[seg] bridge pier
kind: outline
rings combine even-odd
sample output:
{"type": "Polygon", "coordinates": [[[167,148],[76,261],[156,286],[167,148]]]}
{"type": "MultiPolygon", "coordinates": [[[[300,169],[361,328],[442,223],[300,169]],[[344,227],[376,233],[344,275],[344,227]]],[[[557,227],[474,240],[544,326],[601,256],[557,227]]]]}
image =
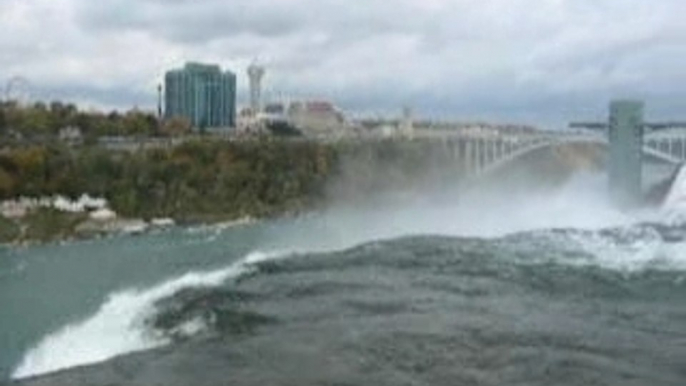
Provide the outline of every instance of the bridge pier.
{"type": "Polygon", "coordinates": [[[481,174],[481,169],[482,171],[484,164],[485,166],[485,154],[486,156],[485,147],[485,143],[483,139],[484,138],[479,137],[477,140],[477,161],[476,166],[477,164],[476,173],[477,175],[481,174]]]}
{"type": "Polygon", "coordinates": [[[610,191],[614,200],[622,206],[633,206],[640,203],[642,196],[642,154],[643,132],[644,125],[643,120],[643,114],[644,106],[642,102],[636,101],[613,101],[610,105],[609,140],[610,149],[609,166],[608,174],[610,191]]]}
{"type": "Polygon", "coordinates": [[[463,140],[464,146],[464,152],[463,157],[465,165],[465,168],[468,174],[471,174],[473,169],[472,148],[472,144],[470,140],[469,139],[465,139],[463,140]]]}
{"type": "Polygon", "coordinates": [[[487,143],[484,137],[479,137],[478,141],[479,145],[479,160],[478,165],[477,174],[481,174],[483,170],[487,164],[487,159],[488,155],[487,148],[487,143]]]}
{"type": "MultiPolygon", "coordinates": [[[[634,206],[640,203],[642,199],[642,157],[644,149],[644,133],[647,129],[652,133],[661,130],[676,128],[686,128],[686,122],[680,122],[644,123],[643,118],[644,104],[640,101],[623,100],[611,102],[609,124],[592,122],[572,123],[569,127],[597,130],[608,130],[610,152],[608,173],[609,177],[609,188],[613,199],[621,206],[634,206]]],[[[647,151],[658,153],[666,161],[672,163],[682,162],[686,156],[686,145],[682,136],[676,141],[672,136],[647,138],[645,145],[647,151]],[[680,153],[677,156],[677,147],[680,153]]]]}

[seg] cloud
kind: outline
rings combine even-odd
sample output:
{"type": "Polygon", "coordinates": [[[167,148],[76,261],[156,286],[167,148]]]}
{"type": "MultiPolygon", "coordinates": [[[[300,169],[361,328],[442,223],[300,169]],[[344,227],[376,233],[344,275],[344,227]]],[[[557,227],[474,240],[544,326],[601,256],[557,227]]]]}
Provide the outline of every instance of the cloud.
{"type": "Polygon", "coordinates": [[[245,68],[255,57],[268,66],[267,91],[272,98],[318,97],[331,98],[351,112],[396,113],[404,103],[413,105],[419,114],[447,117],[561,122],[604,109],[608,98],[642,96],[660,112],[681,119],[686,92],[674,86],[686,82],[686,27],[679,20],[686,10],[683,0],[644,1],[640,0],[451,0],[369,0],[353,3],[348,0],[114,0],[99,2],[89,0],[1,0],[0,21],[4,32],[0,37],[0,74],[19,74],[31,80],[37,95],[72,98],[98,105],[125,108],[135,105],[154,106],[155,86],[167,69],[181,65],[188,60],[216,62],[239,73],[240,98],[245,99],[245,68]]]}
{"type": "Polygon", "coordinates": [[[133,1],[129,0],[113,0],[106,2],[86,2],[78,11],[76,21],[83,29],[101,32],[118,32],[124,30],[145,32],[176,43],[192,45],[208,43],[215,39],[237,36],[243,34],[253,34],[258,36],[271,37],[287,34],[298,28],[304,20],[292,11],[290,7],[283,7],[287,2],[275,2],[271,5],[266,1],[261,0],[249,1],[226,1],[208,0],[200,2],[194,1],[174,0],[170,1],[152,0],[133,1]]]}

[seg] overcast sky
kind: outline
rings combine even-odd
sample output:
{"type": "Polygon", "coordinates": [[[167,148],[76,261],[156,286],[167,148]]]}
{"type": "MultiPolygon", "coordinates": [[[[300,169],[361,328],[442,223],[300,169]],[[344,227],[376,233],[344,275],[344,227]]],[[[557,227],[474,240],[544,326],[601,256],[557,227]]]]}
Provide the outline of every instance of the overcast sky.
{"type": "Polygon", "coordinates": [[[245,101],[246,85],[245,67],[255,58],[267,66],[266,95],[272,99],[314,97],[331,99],[346,111],[358,114],[391,114],[408,104],[421,116],[554,124],[572,119],[603,117],[608,99],[619,97],[645,98],[649,116],[657,118],[686,118],[686,0],[103,0],[0,0],[0,81],[18,75],[29,79],[34,99],[62,99],[102,108],[153,108],[156,102],[155,87],[167,69],[182,66],[186,60],[216,62],[238,74],[240,101],[245,101]]]}

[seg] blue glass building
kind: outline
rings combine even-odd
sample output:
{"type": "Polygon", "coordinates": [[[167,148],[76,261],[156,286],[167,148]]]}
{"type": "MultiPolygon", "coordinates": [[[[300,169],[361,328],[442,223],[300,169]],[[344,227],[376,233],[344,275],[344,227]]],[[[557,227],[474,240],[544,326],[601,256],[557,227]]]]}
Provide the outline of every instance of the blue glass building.
{"type": "Polygon", "coordinates": [[[187,63],[184,68],[167,72],[165,76],[165,118],[183,117],[188,119],[195,130],[203,130],[209,128],[226,128],[235,127],[236,111],[236,75],[229,71],[222,71],[218,65],[211,65],[196,63],[187,63]]]}

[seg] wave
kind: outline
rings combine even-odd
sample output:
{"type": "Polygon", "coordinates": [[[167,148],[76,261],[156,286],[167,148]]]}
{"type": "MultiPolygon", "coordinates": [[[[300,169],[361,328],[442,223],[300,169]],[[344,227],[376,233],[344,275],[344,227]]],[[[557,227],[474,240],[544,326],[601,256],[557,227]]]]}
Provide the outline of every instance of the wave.
{"type": "Polygon", "coordinates": [[[686,271],[686,223],[669,225],[660,223],[645,223],[636,225],[596,230],[563,229],[536,231],[516,234],[501,239],[510,251],[517,251],[528,256],[539,256],[535,258],[530,258],[528,262],[541,263],[550,262],[573,266],[591,266],[609,270],[633,273],[649,270],[660,271],[686,271]]]}
{"type": "MultiPolygon", "coordinates": [[[[310,264],[335,267],[345,262],[356,265],[388,263],[392,265],[407,264],[419,270],[421,265],[431,266],[456,263],[458,256],[487,256],[516,265],[549,264],[599,268],[632,273],[646,270],[686,272],[686,224],[645,224],[596,230],[560,229],[523,232],[499,238],[421,237],[405,237],[395,240],[374,242],[338,252],[310,253],[283,263],[273,262],[279,258],[294,256],[293,252],[266,253],[254,252],[225,268],[209,272],[192,272],[146,289],[129,289],[111,294],[96,312],[83,320],[68,325],[48,335],[27,352],[12,374],[12,378],[19,379],[77,366],[101,362],[123,354],[151,349],[173,343],[176,338],[196,335],[206,329],[206,320],[197,316],[191,307],[188,315],[178,315],[158,309],[158,305],[187,290],[178,300],[183,303],[193,303],[207,295],[196,289],[221,287],[226,281],[257,273],[263,265],[275,264],[293,266],[310,264]],[[447,244],[448,254],[445,261],[433,260],[429,257],[439,245],[447,244]],[[161,319],[163,323],[170,322],[167,330],[154,328],[149,322],[161,319]],[[375,250],[372,255],[363,254],[364,260],[355,260],[356,250],[375,250]],[[423,244],[428,252],[408,253],[423,244]]],[[[483,261],[471,260],[465,263],[472,269],[483,261]]]]}
{"type": "MultiPolygon", "coordinates": [[[[235,279],[252,272],[256,263],[288,255],[278,252],[270,253],[254,252],[225,268],[210,272],[192,272],[147,289],[129,289],[111,294],[96,312],[83,320],[68,325],[48,335],[26,353],[11,375],[14,380],[48,373],[72,367],[101,362],[123,354],[155,348],[171,343],[169,336],[155,333],[146,327],[146,321],[154,311],[157,302],[186,288],[207,287],[217,287],[231,279],[235,279]]],[[[182,328],[189,334],[202,327],[198,324],[190,323],[182,328]]]]}
{"type": "MultiPolygon", "coordinates": [[[[318,259],[322,256],[348,256],[344,249],[358,244],[408,235],[428,234],[443,235],[459,250],[468,241],[474,244],[474,255],[485,253],[503,259],[524,257],[514,264],[549,263],[577,266],[595,266],[606,269],[634,272],[647,269],[686,270],[686,224],[676,220],[664,225],[648,224],[621,225],[646,218],[644,213],[622,213],[607,203],[602,195],[594,194],[605,181],[596,177],[583,176],[570,182],[571,188],[563,189],[556,195],[512,197],[506,202],[482,196],[465,198],[455,207],[429,204],[425,206],[368,211],[364,208],[327,213],[322,220],[314,219],[312,225],[282,233],[289,251],[276,253],[252,253],[225,268],[210,272],[193,272],[146,289],[128,289],[111,294],[93,315],[50,333],[26,353],[11,376],[16,379],[43,374],[71,367],[101,362],[123,354],[151,349],[172,343],[175,335],[194,335],[206,328],[204,319],[191,317],[180,320],[184,323],[175,324],[171,335],[150,328],[149,321],[155,317],[157,304],[185,289],[219,287],[227,281],[256,272],[259,263],[293,255],[293,250],[316,256],[318,261],[334,263],[334,259],[318,259]]],[[[386,253],[388,261],[398,265],[405,255],[409,266],[432,263],[423,253],[419,255],[406,254],[401,244],[401,251],[386,253]]],[[[234,223],[222,226],[189,228],[190,235],[199,234],[203,242],[213,241],[234,223]]],[[[373,242],[387,247],[388,242],[373,242]]],[[[430,246],[427,253],[435,249],[430,246]]]]}

